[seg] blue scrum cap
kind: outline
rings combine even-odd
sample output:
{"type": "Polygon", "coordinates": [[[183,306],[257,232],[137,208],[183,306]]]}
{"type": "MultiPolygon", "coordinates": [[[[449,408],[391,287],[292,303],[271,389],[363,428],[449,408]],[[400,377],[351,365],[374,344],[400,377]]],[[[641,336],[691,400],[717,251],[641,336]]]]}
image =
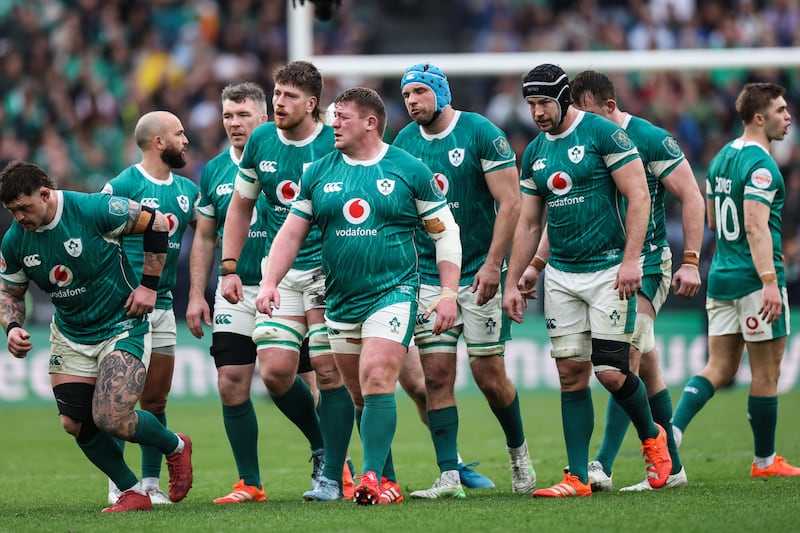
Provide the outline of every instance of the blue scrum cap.
{"type": "Polygon", "coordinates": [[[433,92],[436,97],[436,111],[442,111],[444,107],[451,103],[451,94],[448,81],[446,76],[441,69],[436,66],[429,63],[421,63],[409,67],[402,78],[400,86],[401,90],[409,83],[421,83],[427,85],[433,92]]]}
{"type": "Polygon", "coordinates": [[[535,97],[541,97],[553,99],[558,103],[560,112],[559,124],[563,121],[567,109],[572,102],[569,85],[569,80],[565,72],[558,66],[551,64],[543,64],[536,67],[525,75],[523,79],[522,90],[524,98],[535,97]]]}

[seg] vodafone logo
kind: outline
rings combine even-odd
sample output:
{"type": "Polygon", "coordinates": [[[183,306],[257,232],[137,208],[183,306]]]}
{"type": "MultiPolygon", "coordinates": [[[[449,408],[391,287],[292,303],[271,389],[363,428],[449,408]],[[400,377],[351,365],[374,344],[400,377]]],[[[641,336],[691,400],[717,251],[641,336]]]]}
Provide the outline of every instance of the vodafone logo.
{"type": "Polygon", "coordinates": [[[258,217],[258,212],[256,207],[254,207],[252,213],[250,222],[250,226],[252,226],[257,223],[258,217]]]}
{"type": "Polygon", "coordinates": [[[56,265],[49,271],[49,280],[54,286],[63,287],[70,285],[72,282],[74,277],[72,271],[67,267],[63,265],[56,265]]]}
{"type": "Polygon", "coordinates": [[[0,273],[1,273],[5,272],[7,268],[7,264],[1,252],[0,254],[0,273]]]}
{"type": "Polygon", "coordinates": [[[343,208],[343,214],[346,220],[352,224],[361,224],[369,217],[371,210],[370,205],[363,199],[358,198],[348,201],[343,208]]]}
{"type": "Polygon", "coordinates": [[[759,324],[759,322],[757,318],[753,316],[750,316],[745,319],[745,324],[747,328],[753,330],[757,328],[759,324]]]}
{"type": "Polygon", "coordinates": [[[447,177],[443,174],[439,173],[434,173],[434,179],[444,195],[448,194],[449,188],[449,181],[447,177]]]}
{"type": "Polygon", "coordinates": [[[175,214],[169,213],[165,213],[165,217],[167,218],[169,231],[168,233],[169,237],[173,236],[177,230],[179,226],[179,220],[175,214]]]}
{"type": "Polygon", "coordinates": [[[568,193],[572,189],[573,183],[572,178],[564,172],[559,171],[549,176],[547,182],[547,188],[557,195],[562,196],[568,193]]]}
{"type": "Polygon", "coordinates": [[[284,205],[289,205],[296,198],[299,193],[300,188],[297,184],[290,180],[284,180],[278,184],[275,191],[277,199],[284,205]]]}

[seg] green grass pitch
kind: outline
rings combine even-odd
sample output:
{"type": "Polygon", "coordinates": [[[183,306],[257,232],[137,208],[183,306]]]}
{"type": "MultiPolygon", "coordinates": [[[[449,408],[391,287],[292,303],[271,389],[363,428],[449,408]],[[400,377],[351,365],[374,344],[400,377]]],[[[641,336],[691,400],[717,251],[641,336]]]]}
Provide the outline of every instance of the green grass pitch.
{"type": "MultiPolygon", "coordinates": [[[[746,416],[746,387],[719,391],[687,430],[681,451],[690,481],[688,488],[632,494],[616,492],[595,494],[591,498],[546,500],[512,493],[503,434],[482,397],[474,394],[460,396],[460,451],[467,461],[480,460],[478,470],[494,479],[497,489],[468,491],[466,500],[420,501],[408,499],[400,505],[364,508],[351,502],[321,503],[302,502],[301,493],[309,488],[310,453],[300,434],[266,398],[255,399],[260,425],[260,460],[268,501],[263,504],[216,506],[210,500],[228,492],[237,479],[234,464],[223,429],[220,406],[214,402],[175,401],[168,410],[170,428],[190,434],[194,443],[194,487],[184,502],[157,508],[151,513],[99,514],[106,503],[107,481],[83,456],[71,438],[62,431],[54,407],[0,406],[0,531],[297,531],[310,532],[347,531],[569,531],[675,531],[686,532],[795,531],[800,520],[800,478],[755,480],[748,477],[752,456],[752,438],[746,416]]],[[[520,396],[526,431],[540,488],[560,481],[565,461],[558,392],[535,392],[520,396]]],[[[397,473],[404,492],[430,486],[438,474],[430,438],[406,395],[398,393],[399,420],[393,451],[397,473]]],[[[781,395],[776,450],[794,464],[800,463],[800,389],[781,395]]],[[[615,489],[642,480],[644,466],[633,431],[629,432],[614,469],[615,489]]],[[[607,393],[594,388],[596,420],[592,454],[600,443],[607,393]]],[[[129,444],[125,454],[138,473],[139,447],[129,444]]],[[[359,442],[355,436],[350,449],[358,469],[361,457],[359,442]]],[[[162,488],[166,488],[166,467],[162,473],[162,488]]],[[[672,390],[673,400],[676,404],[680,390],[672,390]]]]}

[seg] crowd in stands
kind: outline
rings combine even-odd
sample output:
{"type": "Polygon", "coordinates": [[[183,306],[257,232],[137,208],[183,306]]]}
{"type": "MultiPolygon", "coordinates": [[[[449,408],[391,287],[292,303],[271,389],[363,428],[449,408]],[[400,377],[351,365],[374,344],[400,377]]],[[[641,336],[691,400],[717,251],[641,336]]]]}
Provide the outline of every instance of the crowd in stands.
{"type": "MultiPolygon", "coordinates": [[[[182,172],[196,181],[205,162],[217,154],[226,141],[219,118],[221,88],[230,83],[251,80],[270,90],[272,69],[286,62],[287,13],[292,3],[281,0],[151,0],[143,3],[120,0],[0,0],[0,164],[23,158],[45,167],[60,188],[94,191],[138,158],[131,131],[140,114],[155,109],[167,109],[182,118],[190,140],[189,166],[182,172]]],[[[800,8],[795,0],[442,0],[343,0],[330,21],[316,21],[314,51],[318,54],[343,54],[605,50],[800,46],[800,8]]],[[[787,87],[792,114],[797,117],[800,86],[797,68],[756,70],[716,69],[699,73],[668,72],[613,74],[622,108],[664,126],[676,136],[701,181],[711,156],[741,129],[733,102],[744,81],[774,81],[787,87]]],[[[498,78],[459,78],[455,107],[482,112],[507,131],[519,155],[536,131],[520,93],[518,75],[498,78]]],[[[790,190],[788,205],[797,205],[800,198],[800,138],[794,126],[786,140],[773,146],[790,190]]],[[[396,131],[408,121],[398,90],[398,79],[354,81],[373,84],[388,102],[391,131],[396,131]]],[[[797,279],[798,257],[791,237],[786,251],[791,279],[797,279]]],[[[328,100],[354,80],[326,79],[328,100]]],[[[787,209],[784,214],[788,238],[794,235],[799,209],[787,209]]]]}

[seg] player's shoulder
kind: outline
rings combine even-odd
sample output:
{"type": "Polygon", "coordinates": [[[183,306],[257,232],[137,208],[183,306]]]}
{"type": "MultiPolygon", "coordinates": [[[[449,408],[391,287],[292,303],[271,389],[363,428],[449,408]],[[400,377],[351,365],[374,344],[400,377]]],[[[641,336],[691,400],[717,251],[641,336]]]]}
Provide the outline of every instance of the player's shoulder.
{"type": "Polygon", "coordinates": [[[229,147],[207,162],[203,168],[200,179],[200,185],[201,189],[206,185],[210,183],[221,173],[233,167],[238,169],[238,165],[233,159],[230,152],[231,148],[229,147]]]}
{"type": "Polygon", "coordinates": [[[420,137],[420,127],[415,121],[411,121],[402,128],[397,134],[393,142],[394,145],[401,145],[406,142],[416,137],[420,137]]]}
{"type": "Polygon", "coordinates": [[[254,139],[262,139],[276,134],[276,127],[274,122],[266,122],[257,126],[252,132],[248,142],[249,143],[254,139]]]}
{"type": "Polygon", "coordinates": [[[476,112],[459,110],[458,124],[456,125],[465,128],[499,128],[492,121],[482,114],[476,112]]]}
{"type": "Polygon", "coordinates": [[[324,122],[319,122],[323,125],[318,135],[318,139],[326,141],[330,140],[329,141],[333,142],[334,136],[334,130],[332,126],[324,122]]]}
{"type": "Polygon", "coordinates": [[[405,166],[419,164],[423,164],[420,160],[402,147],[393,144],[389,145],[383,158],[382,162],[392,163],[405,166]]]}
{"type": "Polygon", "coordinates": [[[639,149],[648,151],[655,156],[667,156],[678,158],[682,156],[682,151],[677,141],[671,133],[664,128],[653,123],[643,118],[630,115],[630,117],[624,128],[639,149]]]}
{"type": "Polygon", "coordinates": [[[576,129],[581,129],[589,135],[586,138],[592,139],[595,145],[602,147],[600,151],[610,152],[629,151],[636,150],[636,146],[631,137],[621,126],[606,118],[593,113],[581,112],[583,117],[579,116],[576,129]]]}
{"type": "Polygon", "coordinates": [[[117,193],[117,190],[129,187],[137,182],[137,180],[141,178],[141,174],[134,164],[121,171],[115,176],[109,180],[103,188],[103,192],[108,193],[117,193]]]}

